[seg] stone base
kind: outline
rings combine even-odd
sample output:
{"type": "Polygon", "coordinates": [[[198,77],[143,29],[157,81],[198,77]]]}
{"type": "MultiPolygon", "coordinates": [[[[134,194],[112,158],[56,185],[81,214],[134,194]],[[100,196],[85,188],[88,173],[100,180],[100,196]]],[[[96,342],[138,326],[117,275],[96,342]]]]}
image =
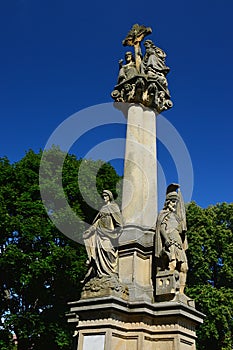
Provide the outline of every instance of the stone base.
{"type": "Polygon", "coordinates": [[[84,300],[69,303],[70,309],[68,316],[68,320],[74,327],[74,338],[76,341],[75,350],[151,350],[157,349],[164,350],[195,350],[196,329],[197,325],[201,323],[204,315],[193,308],[179,301],[156,303],[152,304],[135,302],[129,303],[117,298],[110,297],[108,298],[103,298],[84,300]]]}
{"type": "Polygon", "coordinates": [[[129,292],[129,301],[140,301],[153,302],[153,287],[151,277],[152,256],[153,248],[153,241],[154,233],[152,230],[144,229],[138,226],[129,226],[124,228],[123,232],[119,240],[119,278],[122,283],[128,286],[129,292]]]}
{"type": "Polygon", "coordinates": [[[109,276],[97,277],[93,278],[88,282],[84,285],[81,295],[81,300],[84,299],[113,296],[120,298],[124,300],[128,300],[129,293],[128,288],[127,286],[120,282],[117,276],[111,275],[113,276],[109,276]]]}
{"type": "Polygon", "coordinates": [[[177,271],[172,272],[168,270],[164,271],[159,271],[156,276],[156,293],[155,300],[158,302],[171,301],[175,301],[180,302],[192,307],[196,307],[194,301],[184,294],[179,293],[180,287],[179,272],[177,271]]]}
{"type": "Polygon", "coordinates": [[[157,273],[156,278],[156,301],[172,300],[177,292],[178,292],[180,287],[179,280],[179,273],[175,271],[175,274],[174,272],[166,271],[161,271],[157,273]]]}

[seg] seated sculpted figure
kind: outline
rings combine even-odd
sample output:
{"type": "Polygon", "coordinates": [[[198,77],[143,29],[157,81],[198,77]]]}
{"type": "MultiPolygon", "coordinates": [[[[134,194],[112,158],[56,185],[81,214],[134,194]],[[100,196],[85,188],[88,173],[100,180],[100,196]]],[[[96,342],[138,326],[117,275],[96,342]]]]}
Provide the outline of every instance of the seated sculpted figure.
{"type": "Polygon", "coordinates": [[[118,76],[118,81],[117,83],[119,84],[127,80],[132,78],[138,74],[136,67],[135,60],[133,55],[132,52],[129,51],[125,53],[125,58],[126,64],[124,65],[122,65],[123,60],[119,60],[120,68],[118,76]]]}
{"type": "Polygon", "coordinates": [[[155,46],[151,40],[145,40],[144,44],[146,51],[145,55],[144,55],[141,68],[142,72],[148,76],[148,78],[155,78],[161,85],[166,91],[168,86],[166,76],[169,71],[169,67],[166,66],[165,61],[166,54],[163,50],[155,46]]]}
{"type": "Polygon", "coordinates": [[[155,256],[157,260],[157,272],[160,271],[169,270],[172,272],[178,271],[180,283],[180,293],[184,292],[188,267],[186,254],[185,252],[188,247],[186,233],[186,218],[184,205],[180,191],[176,192],[179,187],[179,184],[170,184],[167,189],[166,200],[163,208],[159,214],[157,219],[155,241],[155,256]]]}
{"type": "Polygon", "coordinates": [[[94,277],[100,277],[114,275],[118,275],[118,256],[117,241],[122,231],[122,218],[120,210],[118,206],[114,201],[112,192],[108,190],[104,190],[102,194],[105,203],[98,213],[89,229],[83,233],[84,241],[88,256],[88,271],[83,282],[86,282],[94,277]]]}

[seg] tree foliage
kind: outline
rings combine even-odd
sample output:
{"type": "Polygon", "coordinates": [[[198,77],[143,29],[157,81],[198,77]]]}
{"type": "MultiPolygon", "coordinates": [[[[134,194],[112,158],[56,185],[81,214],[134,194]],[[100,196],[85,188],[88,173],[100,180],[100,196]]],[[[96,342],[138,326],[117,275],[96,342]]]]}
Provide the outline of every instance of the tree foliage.
{"type": "MultiPolygon", "coordinates": [[[[62,169],[59,166],[59,160],[65,155],[54,147],[44,158],[44,179],[41,184],[48,195],[50,211],[45,208],[41,200],[39,184],[39,170],[42,153],[36,154],[32,151],[28,152],[23,159],[14,164],[10,164],[7,158],[0,159],[0,293],[1,316],[2,322],[0,329],[0,349],[13,349],[12,334],[16,334],[18,342],[18,350],[41,349],[57,350],[58,349],[67,350],[71,348],[72,335],[65,317],[67,311],[67,302],[79,299],[81,287],[80,282],[84,278],[85,269],[86,253],[83,245],[68,238],[58,230],[47,214],[54,215],[62,221],[68,226],[72,224],[66,216],[66,212],[62,205],[64,196],[63,191],[74,212],[83,220],[87,219],[91,221],[95,214],[95,210],[86,205],[79,188],[77,179],[79,168],[82,162],[71,155],[66,156],[62,169]],[[59,176],[62,170],[63,188],[59,186],[59,176]]],[[[97,209],[100,199],[98,192],[93,193],[87,183],[95,183],[100,193],[104,187],[114,191],[119,178],[111,166],[100,161],[95,162],[88,160],[82,173],[90,201],[97,209]]],[[[83,228],[81,220],[79,229],[83,228]]]]}
{"type": "Polygon", "coordinates": [[[199,350],[231,350],[233,347],[233,298],[232,300],[233,291],[233,204],[222,203],[203,209],[199,207],[194,203],[190,203],[187,209],[188,235],[189,245],[188,256],[189,266],[187,294],[195,299],[197,309],[203,312],[206,316],[203,324],[197,332],[198,338],[197,344],[199,350]]]}

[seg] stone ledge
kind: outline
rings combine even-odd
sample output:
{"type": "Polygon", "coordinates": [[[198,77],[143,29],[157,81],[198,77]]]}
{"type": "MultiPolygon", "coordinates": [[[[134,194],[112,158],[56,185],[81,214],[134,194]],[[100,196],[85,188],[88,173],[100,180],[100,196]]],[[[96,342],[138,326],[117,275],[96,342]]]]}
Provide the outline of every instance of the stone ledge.
{"type": "Polygon", "coordinates": [[[91,313],[92,317],[96,314],[96,318],[99,318],[100,314],[107,314],[109,319],[112,313],[116,316],[123,315],[126,321],[128,319],[133,321],[141,320],[142,314],[150,324],[155,324],[163,317],[167,318],[169,317],[171,321],[179,318],[180,322],[184,319],[188,319],[195,324],[199,324],[203,322],[204,314],[198,311],[194,308],[177,301],[151,303],[147,302],[127,302],[119,298],[113,297],[107,297],[105,298],[95,298],[71,302],[67,303],[70,307],[70,313],[75,313],[79,314],[81,320],[81,315],[91,313]]]}
{"type": "Polygon", "coordinates": [[[137,246],[143,250],[147,249],[150,251],[152,250],[154,243],[154,235],[155,233],[153,229],[150,229],[146,227],[141,227],[134,225],[127,225],[123,227],[123,232],[121,235],[119,239],[119,250],[126,246],[137,246]]]}

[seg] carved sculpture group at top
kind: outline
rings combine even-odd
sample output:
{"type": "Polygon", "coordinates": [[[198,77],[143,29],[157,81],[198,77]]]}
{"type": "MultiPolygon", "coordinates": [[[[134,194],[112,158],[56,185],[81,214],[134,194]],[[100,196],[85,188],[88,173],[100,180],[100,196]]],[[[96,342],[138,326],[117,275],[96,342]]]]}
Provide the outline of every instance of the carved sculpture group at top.
{"type": "Polygon", "coordinates": [[[125,63],[123,66],[123,60],[119,60],[119,71],[117,84],[111,94],[112,98],[117,102],[130,102],[140,103],[155,110],[159,113],[172,107],[172,102],[170,99],[170,94],[168,89],[168,85],[166,77],[170,69],[166,66],[165,62],[166,54],[162,49],[158,47],[150,40],[144,40],[145,53],[143,57],[140,44],[145,37],[152,32],[151,28],[136,24],[132,28],[123,42],[123,46],[134,46],[134,54],[130,51],[125,52],[125,63]]]}

